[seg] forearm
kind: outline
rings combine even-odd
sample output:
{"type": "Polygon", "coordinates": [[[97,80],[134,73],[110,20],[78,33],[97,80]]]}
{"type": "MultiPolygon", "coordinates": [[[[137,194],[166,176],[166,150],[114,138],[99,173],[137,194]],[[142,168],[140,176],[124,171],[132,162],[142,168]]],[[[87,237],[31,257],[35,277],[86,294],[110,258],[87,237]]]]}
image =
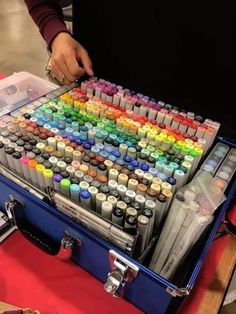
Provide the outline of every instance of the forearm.
{"type": "Polygon", "coordinates": [[[40,33],[47,43],[48,47],[50,47],[52,41],[58,33],[63,32],[68,32],[65,24],[63,20],[63,16],[61,8],[59,5],[58,1],[54,0],[24,0],[27,6],[30,14],[35,23],[39,28],[40,33]]]}

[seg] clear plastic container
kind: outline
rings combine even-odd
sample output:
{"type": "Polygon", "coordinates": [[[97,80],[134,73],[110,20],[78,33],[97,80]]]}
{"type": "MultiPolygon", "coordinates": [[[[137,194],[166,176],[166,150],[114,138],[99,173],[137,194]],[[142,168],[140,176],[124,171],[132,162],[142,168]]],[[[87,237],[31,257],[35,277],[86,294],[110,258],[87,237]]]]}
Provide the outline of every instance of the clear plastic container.
{"type": "Polygon", "coordinates": [[[30,73],[26,72],[19,72],[12,75],[1,80],[0,81],[0,117],[16,109],[33,101],[38,98],[43,96],[58,88],[58,85],[52,83],[34,75],[30,73]]]}

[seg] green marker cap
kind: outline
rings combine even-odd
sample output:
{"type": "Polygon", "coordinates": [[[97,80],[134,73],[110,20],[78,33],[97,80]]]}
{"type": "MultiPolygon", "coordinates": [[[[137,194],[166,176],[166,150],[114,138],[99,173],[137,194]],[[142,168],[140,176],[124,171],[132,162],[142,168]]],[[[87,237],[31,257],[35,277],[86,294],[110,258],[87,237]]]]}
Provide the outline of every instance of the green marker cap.
{"type": "Polygon", "coordinates": [[[66,188],[67,189],[68,187],[68,190],[71,184],[70,180],[66,179],[62,179],[60,183],[61,188],[66,188]]]}

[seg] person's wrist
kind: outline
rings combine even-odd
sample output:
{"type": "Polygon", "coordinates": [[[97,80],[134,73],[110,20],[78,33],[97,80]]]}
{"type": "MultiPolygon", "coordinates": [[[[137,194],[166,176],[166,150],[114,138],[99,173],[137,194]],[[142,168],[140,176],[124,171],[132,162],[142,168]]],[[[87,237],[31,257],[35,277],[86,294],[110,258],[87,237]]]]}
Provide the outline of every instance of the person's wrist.
{"type": "Polygon", "coordinates": [[[72,38],[71,34],[68,32],[63,32],[65,31],[61,32],[60,32],[57,34],[55,36],[52,40],[50,46],[50,51],[52,51],[57,43],[57,42],[62,40],[64,41],[72,38]]]}

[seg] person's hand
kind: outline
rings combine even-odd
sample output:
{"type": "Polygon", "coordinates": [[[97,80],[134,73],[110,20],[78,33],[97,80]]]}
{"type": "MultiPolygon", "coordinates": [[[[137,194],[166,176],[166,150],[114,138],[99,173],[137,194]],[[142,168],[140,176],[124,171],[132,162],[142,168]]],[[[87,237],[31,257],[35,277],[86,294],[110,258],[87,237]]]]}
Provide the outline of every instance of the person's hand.
{"type": "Polygon", "coordinates": [[[86,73],[91,76],[93,75],[92,64],[87,52],[83,46],[78,42],[73,39],[70,34],[63,32],[65,33],[59,33],[54,39],[51,46],[52,51],[51,60],[51,72],[54,77],[59,81],[64,84],[69,84],[82,76],[86,73]]]}

